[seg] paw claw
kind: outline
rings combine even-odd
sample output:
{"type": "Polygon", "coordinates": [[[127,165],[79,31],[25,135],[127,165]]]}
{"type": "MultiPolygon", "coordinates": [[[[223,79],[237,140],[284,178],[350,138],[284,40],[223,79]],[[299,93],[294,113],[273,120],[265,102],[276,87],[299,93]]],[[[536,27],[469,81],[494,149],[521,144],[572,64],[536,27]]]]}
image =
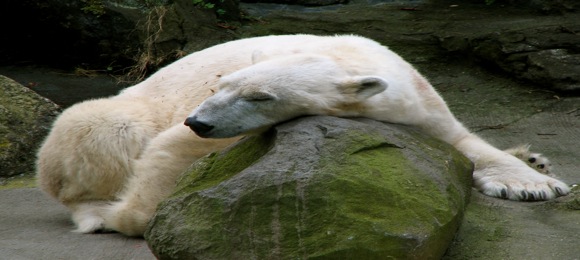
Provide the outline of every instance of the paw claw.
{"type": "MultiPolygon", "coordinates": [[[[528,200],[528,193],[526,191],[522,191],[520,192],[521,200],[528,200]]],[[[531,193],[530,195],[532,195],[531,193]]]]}
{"type": "Polygon", "coordinates": [[[507,189],[501,189],[501,198],[503,199],[507,199],[508,197],[507,189]]]}
{"type": "Polygon", "coordinates": [[[547,200],[548,196],[546,192],[542,190],[540,193],[540,200],[547,200]]]}
{"type": "Polygon", "coordinates": [[[564,196],[568,194],[570,192],[568,191],[564,191],[559,187],[555,187],[555,189],[557,196],[564,196]]]}

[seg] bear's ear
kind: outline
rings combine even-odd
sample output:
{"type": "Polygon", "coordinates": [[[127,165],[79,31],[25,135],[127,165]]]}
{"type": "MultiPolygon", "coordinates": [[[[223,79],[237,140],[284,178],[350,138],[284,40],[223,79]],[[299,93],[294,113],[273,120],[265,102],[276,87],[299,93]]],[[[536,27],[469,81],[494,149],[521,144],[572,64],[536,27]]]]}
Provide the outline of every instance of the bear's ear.
{"type": "Polygon", "coordinates": [[[364,100],[369,98],[386,90],[389,84],[382,77],[374,76],[354,76],[345,81],[340,87],[343,93],[348,94],[354,94],[358,100],[364,100]]]}

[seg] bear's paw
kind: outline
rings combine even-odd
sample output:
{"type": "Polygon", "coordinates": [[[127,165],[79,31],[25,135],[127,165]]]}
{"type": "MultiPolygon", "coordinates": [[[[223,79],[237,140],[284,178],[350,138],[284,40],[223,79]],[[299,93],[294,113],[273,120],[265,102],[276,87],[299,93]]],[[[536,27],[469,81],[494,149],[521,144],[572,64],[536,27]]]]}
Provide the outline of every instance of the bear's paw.
{"type": "Polygon", "coordinates": [[[530,201],[549,200],[557,197],[566,195],[570,192],[570,188],[564,183],[558,180],[538,172],[526,166],[522,165],[522,167],[507,167],[503,168],[491,167],[478,170],[474,172],[474,184],[476,188],[486,195],[506,199],[524,201],[530,201]]]}
{"type": "Polygon", "coordinates": [[[77,228],[72,232],[81,233],[93,233],[98,232],[105,231],[104,219],[101,212],[109,204],[105,202],[84,202],[86,203],[81,203],[72,207],[73,209],[72,218],[77,228]]]}

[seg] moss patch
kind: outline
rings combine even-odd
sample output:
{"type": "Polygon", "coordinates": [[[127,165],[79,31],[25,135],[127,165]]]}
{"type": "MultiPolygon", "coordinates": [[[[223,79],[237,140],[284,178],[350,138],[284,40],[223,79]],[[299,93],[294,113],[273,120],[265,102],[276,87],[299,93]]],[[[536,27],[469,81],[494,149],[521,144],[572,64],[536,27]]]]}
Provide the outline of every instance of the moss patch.
{"type": "Polygon", "coordinates": [[[268,151],[272,143],[274,132],[271,131],[263,135],[247,137],[231,148],[219,153],[213,153],[199,160],[187,170],[188,174],[184,174],[179,181],[174,193],[172,197],[177,197],[194,192],[215,186],[220,183],[232,177],[251,165],[268,151]]]}
{"type": "Polygon", "coordinates": [[[21,188],[31,188],[36,187],[36,180],[33,174],[24,174],[18,176],[7,178],[0,178],[0,190],[12,189],[21,188]]]}
{"type": "Polygon", "coordinates": [[[52,122],[60,111],[57,105],[38,95],[29,89],[6,77],[0,75],[0,169],[1,167],[0,176],[6,177],[28,172],[33,171],[35,152],[45,136],[48,132],[52,122]]]}

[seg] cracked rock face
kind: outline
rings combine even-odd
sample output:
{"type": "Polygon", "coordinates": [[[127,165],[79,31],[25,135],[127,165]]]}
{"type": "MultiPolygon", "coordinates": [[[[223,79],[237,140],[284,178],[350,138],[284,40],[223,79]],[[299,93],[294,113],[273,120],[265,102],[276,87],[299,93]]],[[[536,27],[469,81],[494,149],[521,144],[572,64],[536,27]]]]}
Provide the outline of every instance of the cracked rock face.
{"type": "Polygon", "coordinates": [[[441,45],[448,50],[471,53],[480,59],[496,65],[504,71],[531,82],[561,91],[580,91],[580,45],[577,44],[580,40],[580,26],[567,25],[504,31],[483,35],[447,35],[440,37],[441,45]]]}
{"type": "Polygon", "coordinates": [[[159,259],[304,259],[308,258],[333,259],[339,258],[382,259],[395,258],[436,259],[442,256],[453,238],[461,219],[471,188],[471,163],[450,146],[406,127],[385,124],[367,119],[345,119],[330,117],[307,117],[285,123],[262,135],[244,139],[222,153],[211,155],[195,163],[180,180],[174,194],[160,206],[145,236],[151,249],[159,259]]]}

